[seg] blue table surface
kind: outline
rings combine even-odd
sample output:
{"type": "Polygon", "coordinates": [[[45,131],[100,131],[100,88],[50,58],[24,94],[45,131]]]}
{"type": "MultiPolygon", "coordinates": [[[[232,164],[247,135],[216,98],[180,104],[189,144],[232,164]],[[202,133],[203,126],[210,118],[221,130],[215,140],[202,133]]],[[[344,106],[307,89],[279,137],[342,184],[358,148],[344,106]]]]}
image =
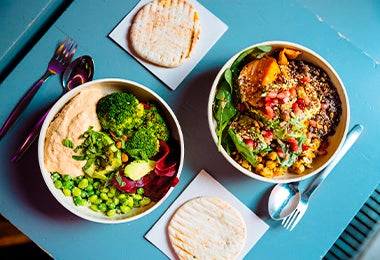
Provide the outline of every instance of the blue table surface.
{"type": "MultiPolygon", "coordinates": [[[[172,107],[182,127],[185,140],[185,161],[181,179],[175,190],[161,206],[146,217],[129,223],[113,225],[98,224],[81,219],[67,211],[55,200],[48,190],[41,176],[37,160],[37,143],[33,145],[19,163],[11,164],[9,160],[36,121],[42,114],[61,94],[59,77],[53,77],[42,87],[7,136],[0,141],[0,213],[52,256],[57,259],[85,258],[98,259],[108,258],[115,259],[124,258],[165,259],[164,255],[143,237],[147,232],[201,169],[205,169],[271,227],[247,255],[246,259],[319,259],[326,253],[380,182],[378,130],[380,115],[378,104],[380,84],[379,62],[380,58],[379,38],[380,18],[380,3],[375,0],[360,1],[356,0],[343,4],[332,1],[290,0],[268,1],[262,0],[240,1],[213,1],[199,0],[202,4],[228,25],[229,29],[204,57],[176,90],[172,91],[112,41],[108,38],[108,34],[138,1],[112,0],[75,0],[34,46],[0,85],[0,125],[4,122],[22,96],[43,73],[57,45],[69,35],[79,43],[76,56],[88,54],[95,59],[95,79],[115,77],[133,80],[148,86],[164,98],[172,107]],[[279,223],[270,219],[267,210],[268,197],[273,185],[248,178],[229,165],[218,152],[211,138],[206,115],[208,95],[214,78],[221,67],[235,52],[250,45],[267,40],[285,40],[305,45],[322,55],[339,73],[346,87],[351,107],[350,127],[360,122],[365,128],[361,137],[315,193],[306,214],[293,232],[286,231],[279,223]]],[[[13,15],[1,9],[2,16],[13,15]]]]}

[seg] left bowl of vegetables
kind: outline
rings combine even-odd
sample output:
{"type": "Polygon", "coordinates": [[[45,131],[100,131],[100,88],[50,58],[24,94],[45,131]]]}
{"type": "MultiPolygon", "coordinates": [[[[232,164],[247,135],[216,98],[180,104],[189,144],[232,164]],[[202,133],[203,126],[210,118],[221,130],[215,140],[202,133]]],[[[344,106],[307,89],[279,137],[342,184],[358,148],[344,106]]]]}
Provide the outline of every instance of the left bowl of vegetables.
{"type": "Polygon", "coordinates": [[[43,178],[50,191],[60,204],[74,214],[84,219],[101,223],[121,223],[135,220],[148,214],[158,207],[169,195],[179,181],[184,159],[184,144],[182,131],[176,116],[167,103],[151,89],[133,81],[109,78],[97,80],[83,84],[67,93],[58,100],[51,109],[41,129],[38,146],[39,163],[43,178]]]}

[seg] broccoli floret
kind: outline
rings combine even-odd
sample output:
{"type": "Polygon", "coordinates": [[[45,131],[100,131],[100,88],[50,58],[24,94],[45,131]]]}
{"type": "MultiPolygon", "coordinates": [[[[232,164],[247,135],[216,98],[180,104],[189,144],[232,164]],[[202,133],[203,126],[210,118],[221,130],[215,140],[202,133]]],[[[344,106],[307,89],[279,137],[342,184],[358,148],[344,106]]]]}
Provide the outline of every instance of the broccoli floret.
{"type": "Polygon", "coordinates": [[[147,160],[157,154],[159,150],[159,142],[154,132],[149,128],[142,126],[125,142],[125,152],[130,156],[136,160],[147,160]]]}
{"type": "Polygon", "coordinates": [[[101,126],[103,130],[109,130],[120,136],[124,134],[128,134],[131,130],[141,125],[144,119],[144,107],[134,95],[128,93],[122,92],[115,92],[104,97],[99,100],[96,107],[96,112],[101,126]]]}
{"type": "Polygon", "coordinates": [[[143,124],[145,126],[154,132],[157,138],[161,140],[166,141],[168,140],[170,135],[170,131],[165,120],[159,112],[157,106],[154,104],[149,104],[149,109],[145,109],[145,120],[143,124]]]}

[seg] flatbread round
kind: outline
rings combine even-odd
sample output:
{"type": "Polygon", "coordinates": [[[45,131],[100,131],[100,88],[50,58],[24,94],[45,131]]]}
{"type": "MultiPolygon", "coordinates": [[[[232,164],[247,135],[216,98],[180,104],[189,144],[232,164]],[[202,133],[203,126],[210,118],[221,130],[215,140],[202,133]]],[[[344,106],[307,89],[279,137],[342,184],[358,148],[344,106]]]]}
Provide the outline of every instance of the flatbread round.
{"type": "Polygon", "coordinates": [[[171,245],[180,259],[234,259],[239,255],[245,244],[247,235],[245,223],[239,211],[238,211],[223,200],[217,197],[202,196],[188,201],[179,208],[174,214],[168,225],[168,233],[171,245]]]}
{"type": "Polygon", "coordinates": [[[154,64],[166,67],[176,67],[183,64],[190,56],[197,43],[200,32],[200,24],[198,14],[192,5],[184,0],[154,0],[141,8],[135,16],[130,29],[130,43],[133,50],[140,57],[154,64]]]}

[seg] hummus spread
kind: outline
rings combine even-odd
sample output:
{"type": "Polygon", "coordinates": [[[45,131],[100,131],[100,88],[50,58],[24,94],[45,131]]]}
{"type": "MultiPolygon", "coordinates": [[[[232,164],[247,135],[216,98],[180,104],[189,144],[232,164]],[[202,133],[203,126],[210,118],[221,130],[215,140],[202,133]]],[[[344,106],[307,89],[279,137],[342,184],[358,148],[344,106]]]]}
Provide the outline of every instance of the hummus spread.
{"type": "Polygon", "coordinates": [[[72,148],[64,147],[62,143],[63,140],[68,139],[74,143],[74,146],[80,145],[84,140],[79,138],[91,125],[95,131],[102,130],[96,114],[96,105],[100,98],[106,95],[100,88],[91,88],[82,91],[68,102],[49,125],[46,134],[44,150],[44,160],[45,166],[48,172],[58,172],[63,175],[69,175],[73,177],[84,175],[82,168],[86,161],[78,161],[72,158],[74,152],[72,148]]]}

